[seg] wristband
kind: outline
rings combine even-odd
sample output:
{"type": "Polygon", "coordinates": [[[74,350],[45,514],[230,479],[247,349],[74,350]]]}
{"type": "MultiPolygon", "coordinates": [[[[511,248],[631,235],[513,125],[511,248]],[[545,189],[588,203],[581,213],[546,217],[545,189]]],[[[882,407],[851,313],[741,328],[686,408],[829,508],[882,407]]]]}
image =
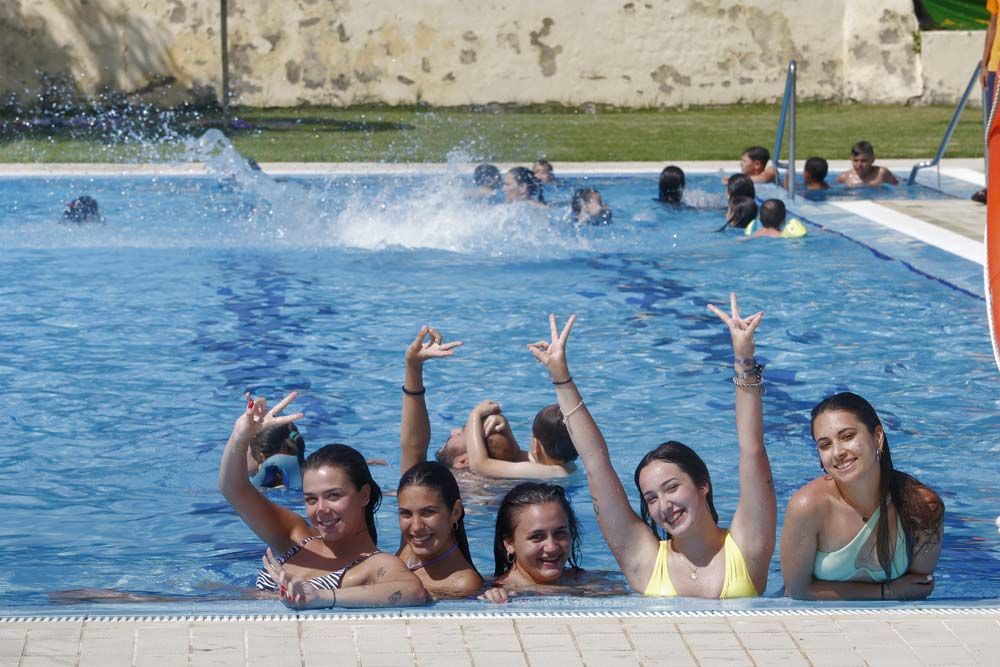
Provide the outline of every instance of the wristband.
{"type": "Polygon", "coordinates": [[[573,382],[573,379],[571,375],[569,378],[563,381],[552,381],[553,386],[554,385],[564,385],[573,382]]]}
{"type": "Polygon", "coordinates": [[[419,391],[414,391],[407,389],[404,384],[401,388],[404,394],[416,397],[425,395],[426,391],[426,387],[422,387],[419,391]]]}

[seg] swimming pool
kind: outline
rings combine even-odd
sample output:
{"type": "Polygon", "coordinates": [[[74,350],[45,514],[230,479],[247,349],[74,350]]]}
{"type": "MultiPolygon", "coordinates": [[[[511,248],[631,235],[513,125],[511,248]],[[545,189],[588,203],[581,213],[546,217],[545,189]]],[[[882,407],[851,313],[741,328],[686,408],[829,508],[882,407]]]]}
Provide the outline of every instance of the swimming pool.
{"type": "MultiPolygon", "coordinates": [[[[715,174],[692,176],[687,197],[700,208],[674,210],[652,201],[655,177],[574,177],[548,199],[565,203],[576,184],[599,188],[616,213],[613,227],[576,230],[558,221],[562,212],[473,204],[461,195],[466,183],[457,174],[292,177],[281,182],[243,171],[234,177],[96,177],[0,179],[0,234],[5,330],[0,371],[8,393],[0,465],[1,556],[0,600],[6,607],[44,607],[75,596],[51,594],[72,589],[112,589],[194,601],[243,599],[263,548],[215,490],[219,455],[246,390],[271,396],[299,388],[307,448],[340,440],[391,463],[373,470],[383,489],[395,488],[403,349],[425,321],[466,344],[455,358],[428,365],[425,378],[435,444],[483,397],[501,401],[522,443],[537,408],[554,400],[550,383],[523,346],[545,334],[547,312],[579,313],[572,351],[576,379],[606,435],[628,490],[633,467],[644,451],[669,437],[691,444],[708,462],[723,523],[734,511],[736,468],[728,335],[703,307],[736,289],[746,307],[766,309],[758,350],[768,365],[765,423],[781,513],[791,493],[820,470],[808,432],[808,409],[824,395],[849,388],[870,398],[884,418],[897,465],[939,490],[949,506],[934,601],[1000,598],[1000,538],[992,520],[1000,511],[996,474],[997,385],[981,296],[929,278],[893,257],[907,242],[885,233],[875,254],[870,247],[814,227],[805,241],[743,243],[737,235],[712,233],[722,222],[722,189],[715,174]],[[83,192],[98,198],[107,223],[73,229],[55,224],[63,203],[83,192]]],[[[490,484],[468,498],[470,541],[479,569],[489,572],[494,506],[508,485],[490,484]]],[[[596,526],[583,473],[567,482],[584,525],[584,567],[616,569],[596,526]]],[[[394,551],[398,542],[393,500],[387,497],[379,514],[380,545],[394,551]]],[[[939,263],[967,272],[969,263],[930,247],[939,263]]],[[[782,584],[776,556],[766,595],[777,596],[782,584]]],[[[579,607],[580,601],[552,598],[538,602],[551,609],[579,607]]],[[[280,609],[278,602],[240,601],[241,607],[280,609]]],[[[274,496],[301,510],[296,494],[274,496]]],[[[609,605],[657,604],[636,599],[609,605]]]]}

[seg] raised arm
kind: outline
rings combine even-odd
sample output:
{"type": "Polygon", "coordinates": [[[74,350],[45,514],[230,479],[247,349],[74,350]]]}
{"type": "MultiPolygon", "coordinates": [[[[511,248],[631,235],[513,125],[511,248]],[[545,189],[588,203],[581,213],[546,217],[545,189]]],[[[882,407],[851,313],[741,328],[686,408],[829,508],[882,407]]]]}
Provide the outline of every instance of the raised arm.
{"type": "Polygon", "coordinates": [[[431,434],[429,420],[425,400],[425,387],[423,381],[423,363],[428,359],[453,355],[455,349],[463,344],[458,341],[443,344],[441,333],[425,325],[408,347],[405,354],[406,366],[405,380],[402,388],[403,394],[400,431],[400,444],[401,448],[400,473],[403,474],[413,466],[426,460],[431,434]]]}
{"type": "Polygon", "coordinates": [[[603,535],[631,587],[640,593],[644,590],[651,575],[659,547],[658,539],[630,506],[626,492],[613,466],[606,442],[583,400],[571,376],[566,357],[566,343],[576,318],[572,314],[560,334],[554,314],[549,317],[551,341],[541,340],[528,346],[534,357],[548,369],[568,431],[587,473],[596,516],[603,535]]]}
{"type": "Polygon", "coordinates": [[[293,544],[309,534],[309,529],[304,519],[290,510],[272,503],[248,480],[247,449],[252,438],[260,431],[292,422],[302,417],[301,413],[285,416],[279,414],[297,397],[297,392],[292,392],[271,410],[267,409],[266,400],[262,398],[249,399],[246,410],[236,421],[223,453],[219,470],[219,490],[251,530],[274,550],[283,553],[293,544]]]}
{"type": "Polygon", "coordinates": [[[497,478],[514,479],[549,479],[566,475],[565,469],[560,466],[543,464],[527,461],[506,461],[494,459],[489,456],[486,439],[495,429],[499,430],[508,427],[504,419],[496,417],[502,412],[500,406],[492,400],[486,400],[475,407],[470,413],[466,426],[467,450],[470,469],[480,475],[497,478]]]}
{"type": "Polygon", "coordinates": [[[763,317],[762,311],[745,318],[740,315],[736,295],[731,293],[731,314],[726,314],[713,304],[707,307],[727,325],[731,336],[734,357],[735,417],[739,446],[739,471],[740,489],[737,507],[730,530],[746,561],[755,585],[760,592],[764,590],[771,558],[774,552],[776,527],[776,500],[770,464],[764,444],[762,402],[763,387],[762,368],[756,363],[754,335],[763,317]]]}

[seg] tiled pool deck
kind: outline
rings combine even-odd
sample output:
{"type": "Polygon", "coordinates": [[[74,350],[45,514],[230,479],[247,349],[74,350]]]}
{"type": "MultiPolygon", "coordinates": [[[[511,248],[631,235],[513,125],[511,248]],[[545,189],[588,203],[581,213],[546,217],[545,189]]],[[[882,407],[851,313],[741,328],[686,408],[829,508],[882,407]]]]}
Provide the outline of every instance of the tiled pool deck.
{"type": "MultiPolygon", "coordinates": [[[[670,667],[763,665],[779,667],[801,665],[838,667],[1000,665],[1000,602],[939,608],[904,606],[894,609],[793,609],[746,611],[578,613],[556,614],[450,613],[433,609],[412,615],[392,614],[233,616],[82,615],[29,618],[15,616],[17,609],[0,609],[0,667],[32,667],[37,665],[96,666],[304,665],[419,666],[574,666],[661,665],[670,667]]],[[[909,234],[913,225],[919,238],[974,261],[981,256],[986,207],[960,198],[931,201],[882,200],[855,212],[868,220],[909,234]]],[[[52,173],[164,173],[161,166],[83,165],[0,165],[0,175],[52,173]]],[[[982,174],[982,160],[947,160],[941,174],[972,189],[982,174]]],[[[262,165],[269,173],[362,172],[373,165],[262,165]]],[[[658,170],[661,164],[607,164],[603,165],[556,165],[557,170],[578,170],[648,172],[658,170]]],[[[728,163],[680,163],[686,169],[733,169],[728,163]]],[[[883,161],[901,177],[907,175],[910,161],[883,161]]],[[[200,173],[199,165],[184,165],[168,170],[172,173],[200,173]]],[[[400,172],[442,168],[438,165],[403,165],[400,172]]],[[[832,162],[833,170],[845,169],[847,163],[832,162]]]]}
{"type": "Polygon", "coordinates": [[[437,618],[294,617],[163,620],[158,619],[10,621],[0,623],[0,663],[3,667],[47,665],[86,666],[170,666],[251,665],[272,666],[329,665],[450,667],[569,666],[783,666],[944,666],[1000,664],[1000,609],[914,613],[895,612],[758,615],[670,615],[639,617],[586,617],[560,616],[500,618],[441,617],[437,618]]]}

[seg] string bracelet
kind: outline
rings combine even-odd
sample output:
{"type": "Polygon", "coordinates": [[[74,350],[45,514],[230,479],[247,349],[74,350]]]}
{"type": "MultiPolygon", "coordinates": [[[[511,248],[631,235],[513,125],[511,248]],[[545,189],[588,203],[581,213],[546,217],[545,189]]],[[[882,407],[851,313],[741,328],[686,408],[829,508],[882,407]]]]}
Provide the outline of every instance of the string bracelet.
{"type": "Polygon", "coordinates": [[[403,393],[409,396],[419,397],[420,396],[424,396],[426,392],[426,387],[422,387],[421,389],[416,391],[410,390],[403,384],[401,388],[403,393]]]}
{"type": "Polygon", "coordinates": [[[564,412],[562,422],[568,426],[568,419],[584,405],[584,401],[582,399],[578,404],[567,413],[564,412]]]}
{"type": "Polygon", "coordinates": [[[755,357],[744,358],[736,356],[734,359],[734,364],[742,366],[756,366],[757,364],[755,357]]]}
{"type": "Polygon", "coordinates": [[[554,385],[564,385],[573,382],[573,379],[571,375],[568,379],[561,381],[552,381],[553,386],[554,385]]]}

